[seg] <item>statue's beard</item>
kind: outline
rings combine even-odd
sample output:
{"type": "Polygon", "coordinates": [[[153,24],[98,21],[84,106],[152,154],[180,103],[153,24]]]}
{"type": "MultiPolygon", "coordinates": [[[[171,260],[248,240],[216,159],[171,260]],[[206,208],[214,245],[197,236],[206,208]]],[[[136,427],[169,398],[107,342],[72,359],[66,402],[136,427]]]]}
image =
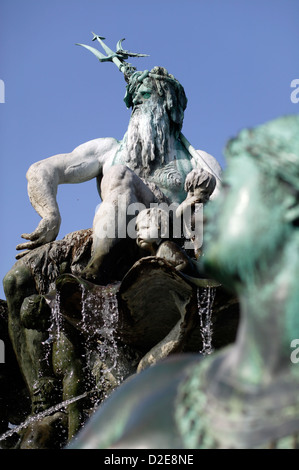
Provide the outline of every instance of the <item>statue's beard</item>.
{"type": "Polygon", "coordinates": [[[169,147],[170,123],[168,115],[163,105],[157,101],[154,107],[147,102],[134,108],[129,124],[128,129],[123,141],[126,164],[134,171],[142,177],[148,176],[152,168],[159,166],[165,162],[165,157],[168,153],[169,147]]]}

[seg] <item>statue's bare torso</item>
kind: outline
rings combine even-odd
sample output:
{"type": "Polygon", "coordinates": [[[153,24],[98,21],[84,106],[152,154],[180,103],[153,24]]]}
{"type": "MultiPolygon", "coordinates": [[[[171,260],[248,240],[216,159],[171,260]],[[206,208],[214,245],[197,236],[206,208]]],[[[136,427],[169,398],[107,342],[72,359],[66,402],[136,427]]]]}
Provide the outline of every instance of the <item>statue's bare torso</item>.
{"type": "Polygon", "coordinates": [[[155,184],[171,202],[181,203],[186,196],[184,189],[184,182],[187,175],[193,168],[190,156],[179,142],[175,142],[165,159],[164,164],[158,160],[147,176],[142,171],[142,167],[136,170],[133,165],[126,161],[123,153],[117,150],[115,155],[112,161],[112,165],[124,164],[130,168],[141,178],[146,182],[155,184]]]}
{"type": "MultiPolygon", "coordinates": [[[[122,152],[120,152],[121,142],[113,139],[115,144],[112,147],[110,157],[105,164],[103,170],[98,177],[98,185],[100,188],[102,177],[109,168],[114,165],[125,165],[129,168],[146,183],[153,184],[159,188],[171,203],[172,202],[180,204],[186,198],[186,192],[184,189],[184,184],[186,177],[193,169],[199,167],[200,163],[194,159],[178,140],[168,154],[164,163],[158,162],[148,175],[144,175],[141,169],[137,169],[127,161],[126,161],[122,152]]],[[[216,174],[221,175],[221,170],[220,166],[214,157],[203,151],[198,150],[199,154],[204,154],[205,161],[210,165],[216,174]]]]}

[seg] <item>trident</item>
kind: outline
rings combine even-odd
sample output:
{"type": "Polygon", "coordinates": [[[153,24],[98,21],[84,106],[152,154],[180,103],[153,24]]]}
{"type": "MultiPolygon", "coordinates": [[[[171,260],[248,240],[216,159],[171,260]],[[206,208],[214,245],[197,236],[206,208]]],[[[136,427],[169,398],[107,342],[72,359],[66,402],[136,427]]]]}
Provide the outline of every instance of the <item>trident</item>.
{"type": "Polygon", "coordinates": [[[123,49],[122,46],[122,42],[126,39],[124,38],[118,41],[116,47],[116,53],[110,48],[102,41],[106,39],[92,32],[93,36],[93,41],[97,40],[101,45],[107,54],[107,57],[101,53],[96,49],[87,45],[77,43],[76,45],[82,46],[90,51],[97,57],[100,62],[113,62],[124,75],[127,82],[129,78],[129,76],[137,69],[130,64],[125,62],[124,61],[130,57],[148,57],[148,54],[143,54],[131,52],[123,49]]]}
{"type": "MultiPolygon", "coordinates": [[[[130,75],[137,69],[130,64],[124,61],[130,57],[150,57],[146,54],[143,54],[131,52],[123,49],[122,46],[122,42],[126,39],[124,38],[118,41],[116,47],[116,53],[110,48],[102,41],[106,39],[92,32],[93,36],[92,42],[96,40],[100,43],[104,50],[107,54],[107,57],[101,53],[96,49],[90,46],[83,44],[75,44],[85,48],[92,52],[96,56],[100,62],[113,62],[124,75],[127,82],[129,82],[130,75]]],[[[203,168],[215,176],[215,177],[220,183],[221,181],[219,177],[205,160],[203,156],[195,149],[182,133],[180,133],[180,140],[186,149],[190,154],[196,161],[200,160],[203,168]]]]}

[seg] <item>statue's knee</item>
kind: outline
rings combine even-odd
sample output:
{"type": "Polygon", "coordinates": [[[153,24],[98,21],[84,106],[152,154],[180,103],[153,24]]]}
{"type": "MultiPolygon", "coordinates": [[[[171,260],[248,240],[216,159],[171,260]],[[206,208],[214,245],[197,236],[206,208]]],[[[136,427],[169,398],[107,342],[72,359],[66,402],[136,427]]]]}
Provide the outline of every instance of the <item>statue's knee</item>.
{"type": "Polygon", "coordinates": [[[6,297],[8,299],[12,297],[21,296],[23,297],[27,295],[31,295],[33,292],[33,287],[34,283],[32,281],[32,277],[30,272],[27,267],[23,266],[16,266],[11,269],[6,275],[3,280],[3,286],[6,297]]]}
{"type": "Polygon", "coordinates": [[[12,284],[14,281],[14,276],[11,275],[10,272],[6,274],[3,280],[3,285],[4,291],[6,295],[11,292],[12,284]]]}
{"type": "Polygon", "coordinates": [[[17,279],[15,272],[12,270],[5,275],[5,276],[3,280],[3,284],[4,292],[7,298],[11,297],[16,291],[17,279]]]}

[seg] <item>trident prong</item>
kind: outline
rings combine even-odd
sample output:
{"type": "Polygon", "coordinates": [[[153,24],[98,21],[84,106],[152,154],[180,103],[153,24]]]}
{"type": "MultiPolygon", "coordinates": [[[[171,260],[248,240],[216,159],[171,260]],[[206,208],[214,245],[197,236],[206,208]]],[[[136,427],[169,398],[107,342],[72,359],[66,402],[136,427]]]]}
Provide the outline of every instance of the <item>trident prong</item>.
{"type": "Polygon", "coordinates": [[[107,57],[101,53],[96,49],[90,46],[83,44],[75,44],[83,47],[87,49],[91,52],[97,57],[100,62],[105,62],[110,61],[115,63],[121,72],[125,73],[125,70],[128,69],[132,70],[132,65],[124,61],[130,57],[148,57],[148,54],[141,54],[128,51],[122,48],[122,42],[125,38],[118,41],[116,48],[116,52],[109,48],[103,41],[105,38],[98,35],[92,32],[93,36],[93,41],[97,40],[101,45],[107,54],[107,57]]]}
{"type": "Polygon", "coordinates": [[[102,37],[92,32],[93,36],[92,42],[93,41],[97,40],[101,45],[106,53],[107,53],[107,57],[113,57],[116,53],[106,45],[103,41],[104,39],[105,41],[105,37],[102,37]]]}

